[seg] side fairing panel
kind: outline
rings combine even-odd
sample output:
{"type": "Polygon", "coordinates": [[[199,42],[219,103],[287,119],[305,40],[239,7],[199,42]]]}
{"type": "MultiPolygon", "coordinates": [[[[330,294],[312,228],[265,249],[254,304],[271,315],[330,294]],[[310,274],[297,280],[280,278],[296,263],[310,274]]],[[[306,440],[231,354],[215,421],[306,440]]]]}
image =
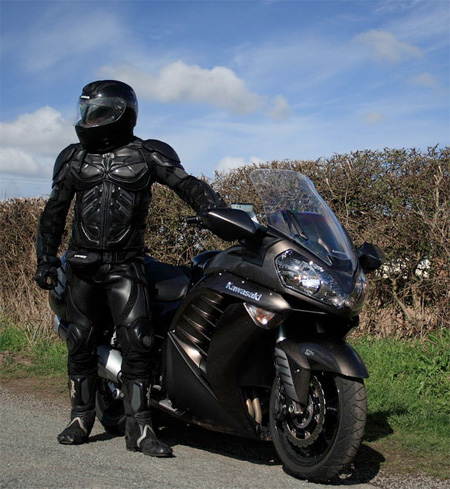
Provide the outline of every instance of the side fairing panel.
{"type": "Polygon", "coordinates": [[[251,428],[246,426],[247,420],[243,423],[229,415],[200,371],[186,354],[185,347],[177,338],[170,334],[167,341],[166,355],[167,361],[166,381],[168,394],[175,408],[186,411],[186,417],[196,423],[222,432],[233,433],[253,437],[254,433],[251,428]]]}
{"type": "MultiPolygon", "coordinates": [[[[243,304],[248,303],[285,314],[290,308],[281,296],[249,281],[245,281],[225,271],[206,276],[187,296],[172,323],[166,354],[168,367],[166,378],[169,396],[177,408],[186,409],[193,415],[212,423],[225,425],[244,436],[255,436],[254,422],[249,417],[242,398],[240,385],[257,385],[248,383],[248,378],[243,380],[243,367],[254,364],[253,350],[261,337],[272,338],[271,330],[256,326],[243,304]]],[[[273,359],[270,353],[265,357],[257,356],[258,362],[268,364],[257,366],[252,370],[271,374],[273,367],[273,359]]]]}
{"type": "MultiPolygon", "coordinates": [[[[246,425],[252,430],[241,393],[240,384],[241,375],[243,366],[248,364],[251,359],[255,347],[262,335],[271,335],[268,331],[257,327],[246,311],[243,303],[237,303],[228,307],[218,324],[211,343],[206,368],[207,378],[221,404],[227,412],[242,425],[246,425]]],[[[264,363],[258,366],[260,370],[269,370],[273,364],[272,356],[270,355],[263,359],[264,363]]]]}
{"type": "MultiPolygon", "coordinates": [[[[243,302],[286,315],[291,309],[288,303],[278,294],[247,280],[241,279],[227,272],[219,272],[207,276],[187,296],[173,321],[171,328],[177,338],[185,345],[184,350],[198,368],[205,372],[210,348],[217,326],[225,321],[224,316],[225,311],[231,304],[242,304],[241,319],[245,318],[253,328],[259,329],[249,317],[243,306],[243,302]]],[[[241,341],[239,334],[232,339],[237,342],[241,341]]]]}

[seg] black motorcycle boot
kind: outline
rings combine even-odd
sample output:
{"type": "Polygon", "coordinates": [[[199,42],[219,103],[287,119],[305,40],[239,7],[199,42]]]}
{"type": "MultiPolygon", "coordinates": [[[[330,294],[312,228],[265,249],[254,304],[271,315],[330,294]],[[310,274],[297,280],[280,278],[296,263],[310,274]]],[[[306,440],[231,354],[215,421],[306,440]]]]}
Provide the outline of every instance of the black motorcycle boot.
{"type": "Polygon", "coordinates": [[[59,443],[73,445],[82,444],[87,442],[95,420],[95,397],[97,381],[97,377],[70,376],[68,386],[72,406],[71,415],[71,421],[63,431],[58,435],[57,439],[59,443]]]}
{"type": "Polygon", "coordinates": [[[150,408],[149,403],[151,387],[150,381],[142,380],[135,380],[131,381],[127,381],[123,384],[124,402],[126,417],[125,439],[127,450],[134,451],[140,451],[146,455],[157,457],[170,457],[173,453],[171,447],[160,441],[155,434],[152,424],[150,408]]]}

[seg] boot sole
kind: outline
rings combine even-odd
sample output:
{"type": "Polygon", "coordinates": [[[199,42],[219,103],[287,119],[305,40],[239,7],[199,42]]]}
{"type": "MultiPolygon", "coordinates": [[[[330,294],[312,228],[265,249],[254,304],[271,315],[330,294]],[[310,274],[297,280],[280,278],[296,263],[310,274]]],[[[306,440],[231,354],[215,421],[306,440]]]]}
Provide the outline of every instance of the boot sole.
{"type": "Polygon", "coordinates": [[[84,444],[88,442],[88,439],[80,441],[76,441],[64,440],[65,439],[61,440],[58,439],[57,441],[61,444],[66,445],[79,445],[84,444]]]}
{"type": "Polygon", "coordinates": [[[160,458],[169,458],[173,456],[173,452],[169,453],[161,454],[157,454],[146,452],[141,449],[137,447],[128,447],[127,445],[126,449],[129,451],[134,452],[140,452],[144,454],[145,455],[160,458]]]}

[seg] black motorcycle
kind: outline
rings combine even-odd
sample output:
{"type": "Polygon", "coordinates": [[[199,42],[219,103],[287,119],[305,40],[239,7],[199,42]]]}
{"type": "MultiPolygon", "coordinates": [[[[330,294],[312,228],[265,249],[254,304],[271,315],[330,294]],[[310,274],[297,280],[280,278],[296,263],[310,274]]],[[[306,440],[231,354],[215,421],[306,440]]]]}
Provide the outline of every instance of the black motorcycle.
{"type": "MultiPolygon", "coordinates": [[[[250,178],[262,200],[265,213],[265,226],[259,223],[250,207],[249,212],[238,208],[215,209],[191,220],[211,230],[223,240],[238,242],[223,251],[206,251],[195,257],[191,267],[176,267],[145,256],[145,264],[152,304],[152,319],[156,334],[155,339],[151,402],[153,407],[183,420],[212,430],[260,440],[272,440],[276,451],[286,470],[292,475],[312,481],[327,481],[340,473],[354,458],[363,437],[366,419],[366,394],[363,379],[369,375],[363,362],[345,338],[356,326],[367,288],[365,273],[381,266],[381,253],[375,246],[366,244],[356,252],[349,236],[307,177],[294,171],[261,169],[252,172],[250,178]]],[[[121,352],[106,310],[99,309],[99,321],[104,332],[98,346],[100,380],[96,400],[97,417],[108,432],[123,433],[125,419],[121,391],[121,352]]],[[[65,261],[63,257],[58,286],[50,295],[51,305],[56,314],[55,327],[64,340],[67,328],[64,305],[65,261]]]]}

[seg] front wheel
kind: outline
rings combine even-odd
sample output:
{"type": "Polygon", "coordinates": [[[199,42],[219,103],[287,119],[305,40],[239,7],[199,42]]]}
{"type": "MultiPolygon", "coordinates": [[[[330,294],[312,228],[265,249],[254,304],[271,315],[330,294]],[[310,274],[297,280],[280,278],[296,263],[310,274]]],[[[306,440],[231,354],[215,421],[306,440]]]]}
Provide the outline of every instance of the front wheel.
{"type": "Polygon", "coordinates": [[[270,428],[275,449],[287,472],[296,477],[316,482],[326,482],[339,474],[354,458],[363,438],[367,413],[365,385],[361,379],[350,379],[327,372],[312,372],[309,388],[308,402],[306,406],[297,403],[286,396],[283,385],[277,375],[272,387],[270,403],[270,428]]]}

